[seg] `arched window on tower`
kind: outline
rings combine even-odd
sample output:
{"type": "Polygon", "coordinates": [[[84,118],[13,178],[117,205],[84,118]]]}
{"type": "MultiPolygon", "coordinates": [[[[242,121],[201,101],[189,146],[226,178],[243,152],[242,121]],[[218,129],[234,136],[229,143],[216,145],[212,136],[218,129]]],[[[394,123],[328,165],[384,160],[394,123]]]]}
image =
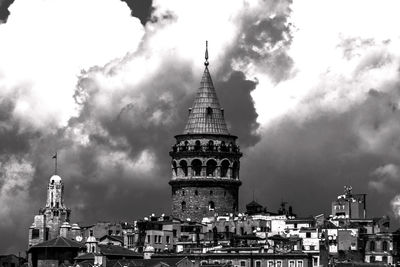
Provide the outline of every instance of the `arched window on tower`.
{"type": "Polygon", "coordinates": [[[183,146],[181,148],[182,151],[187,151],[188,149],[189,142],[187,141],[185,141],[183,146]]]}
{"type": "Polygon", "coordinates": [[[174,160],[172,163],[173,175],[176,176],[177,176],[177,164],[174,160]]]}
{"type": "Polygon", "coordinates": [[[201,149],[201,144],[199,140],[197,140],[195,141],[194,150],[196,151],[200,151],[201,149]]]}
{"type": "Polygon", "coordinates": [[[194,159],[192,162],[193,176],[201,176],[202,164],[202,162],[198,159],[194,159]]]}
{"type": "Polygon", "coordinates": [[[212,108],[211,107],[207,107],[207,115],[212,115],[212,108]]]}
{"type": "Polygon", "coordinates": [[[186,202],[184,201],[182,201],[181,206],[181,210],[184,211],[186,210],[186,202]]]}
{"type": "Polygon", "coordinates": [[[234,162],[232,166],[232,178],[236,179],[237,177],[238,179],[238,163],[236,162],[234,162]]]}
{"type": "Polygon", "coordinates": [[[209,209],[210,211],[215,209],[215,205],[213,201],[210,201],[209,204],[209,209]]]}
{"type": "Polygon", "coordinates": [[[183,176],[185,176],[185,178],[188,174],[188,170],[187,163],[185,160],[181,160],[180,163],[180,167],[182,171],[183,176]]]}
{"type": "Polygon", "coordinates": [[[214,149],[214,143],[211,139],[208,143],[207,149],[209,150],[207,151],[213,151],[214,149]]]}
{"type": "Polygon", "coordinates": [[[197,197],[198,194],[198,190],[194,190],[196,191],[194,192],[197,197]]]}
{"type": "Polygon", "coordinates": [[[221,177],[228,177],[228,173],[229,167],[230,164],[228,160],[223,160],[221,164],[221,177]]]}
{"type": "Polygon", "coordinates": [[[226,146],[225,141],[222,141],[220,145],[220,151],[225,152],[227,151],[227,147],[226,146]]]}
{"type": "Polygon", "coordinates": [[[208,160],[206,166],[206,175],[211,177],[215,177],[216,167],[217,169],[217,164],[215,160],[208,160]]]}

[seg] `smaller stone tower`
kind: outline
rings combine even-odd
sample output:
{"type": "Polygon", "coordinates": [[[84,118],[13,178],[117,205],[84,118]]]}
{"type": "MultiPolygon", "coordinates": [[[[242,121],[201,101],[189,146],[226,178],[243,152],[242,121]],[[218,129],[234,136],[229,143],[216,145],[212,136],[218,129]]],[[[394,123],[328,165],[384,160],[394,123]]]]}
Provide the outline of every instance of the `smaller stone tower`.
{"type": "MultiPolygon", "coordinates": [[[[40,209],[38,215],[35,215],[33,223],[29,229],[29,247],[48,240],[58,237],[60,234],[61,226],[64,224],[64,228],[69,227],[67,229],[63,229],[63,234],[67,235],[71,227],[69,225],[71,211],[64,205],[64,185],[61,178],[57,173],[57,163],[55,164],[55,174],[50,179],[47,188],[47,198],[45,207],[40,209]]],[[[57,162],[57,155],[52,158],[57,162]]]]}
{"type": "Polygon", "coordinates": [[[39,213],[45,215],[45,223],[48,230],[48,240],[59,236],[60,232],[60,228],[63,223],[70,221],[70,209],[67,209],[64,203],[64,185],[62,181],[61,177],[55,174],[51,177],[48,185],[46,206],[39,211],[39,213]]]}

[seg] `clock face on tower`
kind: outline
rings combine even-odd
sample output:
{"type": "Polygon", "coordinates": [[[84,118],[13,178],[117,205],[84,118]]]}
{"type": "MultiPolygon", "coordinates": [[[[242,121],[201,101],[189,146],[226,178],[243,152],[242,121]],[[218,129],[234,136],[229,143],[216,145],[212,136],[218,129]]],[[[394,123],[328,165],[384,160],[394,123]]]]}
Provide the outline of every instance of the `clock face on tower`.
{"type": "Polygon", "coordinates": [[[83,236],[77,236],[76,239],[76,241],[81,242],[83,238],[81,237],[83,236]]]}

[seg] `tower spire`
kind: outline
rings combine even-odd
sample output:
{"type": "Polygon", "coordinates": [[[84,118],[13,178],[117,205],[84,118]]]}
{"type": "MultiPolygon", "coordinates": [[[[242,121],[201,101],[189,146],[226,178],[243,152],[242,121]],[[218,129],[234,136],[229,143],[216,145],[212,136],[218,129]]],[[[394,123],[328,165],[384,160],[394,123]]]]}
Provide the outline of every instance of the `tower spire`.
{"type": "Polygon", "coordinates": [[[204,63],[205,67],[198,91],[195,98],[192,106],[189,110],[189,117],[184,132],[186,134],[218,134],[229,135],[226,123],[224,117],[224,113],[219,103],[217,96],[208,67],[209,64],[208,59],[208,41],[206,41],[205,59],[204,63]]]}
{"type": "Polygon", "coordinates": [[[207,67],[209,65],[208,58],[208,41],[206,41],[206,45],[205,56],[205,60],[204,65],[207,67]]]}

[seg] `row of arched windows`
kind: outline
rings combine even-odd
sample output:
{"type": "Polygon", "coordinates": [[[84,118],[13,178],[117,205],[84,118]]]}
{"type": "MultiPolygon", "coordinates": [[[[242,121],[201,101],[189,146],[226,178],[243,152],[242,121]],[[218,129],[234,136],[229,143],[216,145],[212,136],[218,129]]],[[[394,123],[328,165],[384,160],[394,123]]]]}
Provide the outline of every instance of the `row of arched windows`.
{"type": "MultiPolygon", "coordinates": [[[[205,167],[205,172],[206,176],[213,177],[218,176],[217,171],[218,167],[219,167],[220,173],[219,172],[220,177],[227,177],[231,176],[233,178],[238,178],[238,163],[234,162],[231,168],[229,160],[223,160],[219,166],[216,161],[212,159],[208,160],[205,166],[203,166],[201,160],[195,158],[191,163],[191,169],[192,171],[191,176],[202,176],[202,171],[204,167],[205,167]],[[229,169],[233,170],[229,176],[229,169]]],[[[178,176],[178,172],[180,169],[182,176],[189,176],[189,168],[188,164],[186,160],[179,161],[179,167],[175,161],[172,162],[172,167],[174,176],[178,176]]]]}
{"type": "Polygon", "coordinates": [[[225,141],[221,141],[221,143],[219,144],[215,144],[213,140],[209,140],[207,144],[201,144],[200,140],[196,140],[193,145],[188,142],[190,141],[186,141],[182,144],[180,143],[178,144],[173,146],[173,150],[174,152],[181,151],[206,151],[233,152],[239,152],[239,147],[232,142],[231,142],[227,145],[226,146],[225,141]]]}

